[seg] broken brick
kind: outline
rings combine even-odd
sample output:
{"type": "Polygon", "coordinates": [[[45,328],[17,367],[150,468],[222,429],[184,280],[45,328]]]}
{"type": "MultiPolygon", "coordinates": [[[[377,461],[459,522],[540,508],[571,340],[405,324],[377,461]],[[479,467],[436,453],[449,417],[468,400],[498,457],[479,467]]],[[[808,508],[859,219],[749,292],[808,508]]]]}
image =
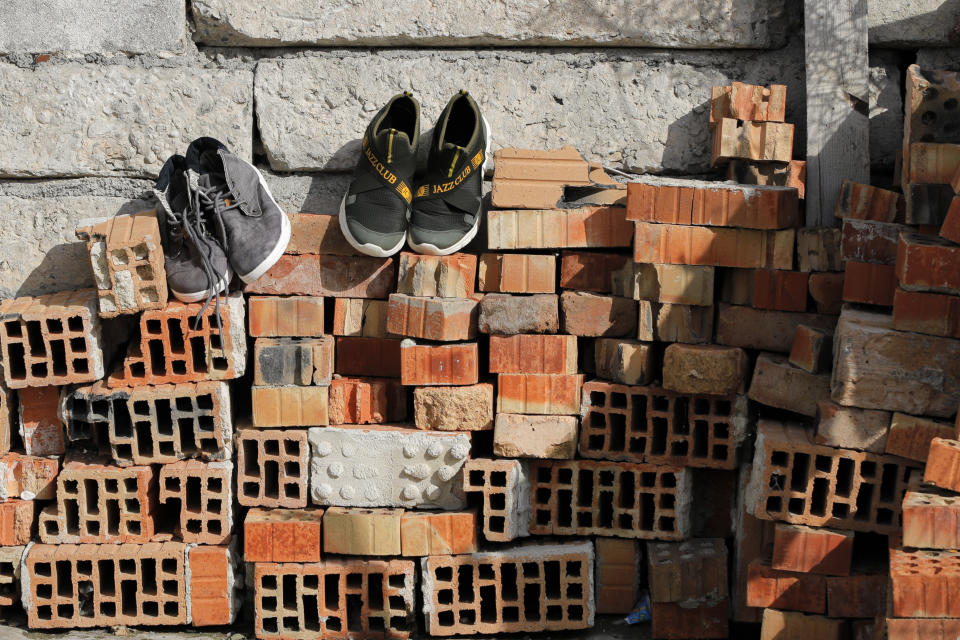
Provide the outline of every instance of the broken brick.
{"type": "Polygon", "coordinates": [[[955,426],[951,423],[941,422],[927,418],[914,416],[894,411],[890,425],[886,445],[886,453],[922,462],[927,460],[931,441],[935,438],[942,438],[949,439],[955,436],[955,426]]]}
{"type": "Polygon", "coordinates": [[[494,171],[491,196],[492,207],[501,208],[547,209],[556,207],[563,198],[564,186],[592,184],[589,164],[572,145],[553,150],[527,150],[512,148],[501,149],[494,153],[494,171]]]}
{"type": "Polygon", "coordinates": [[[415,296],[450,298],[468,298],[474,295],[477,267],[477,257],[471,254],[457,253],[445,256],[432,256],[405,252],[400,252],[398,263],[398,278],[397,293],[415,296]]]}
{"type": "Polygon", "coordinates": [[[573,416],[550,415],[549,416],[502,413],[497,413],[494,431],[493,448],[494,454],[501,457],[516,458],[529,457],[533,458],[572,459],[576,451],[578,419],[573,416]]]}
{"type": "MultiPolygon", "coordinates": [[[[635,340],[628,340],[616,338],[599,338],[594,341],[595,372],[598,377],[623,384],[632,385],[648,384],[657,373],[657,366],[655,361],[653,345],[635,340]]],[[[491,336],[491,349],[493,339],[491,336]]]]}
{"type": "Polygon", "coordinates": [[[818,374],[830,371],[833,361],[832,348],[833,334],[828,332],[805,325],[798,325],[789,357],[789,363],[811,374],[818,374]]]}
{"type": "Polygon", "coordinates": [[[728,165],[726,179],[740,184],[771,186],[785,186],[797,189],[799,199],[805,199],[806,161],[802,160],[792,160],[786,163],[771,163],[737,160],[731,160],[728,165]]]}
{"type": "Polygon", "coordinates": [[[809,280],[809,292],[815,303],[817,312],[821,314],[837,315],[841,312],[843,300],[844,273],[822,272],[811,272],[809,280]]]}
{"type": "Polygon", "coordinates": [[[786,162],[791,160],[793,153],[794,124],[771,122],[753,122],[727,118],[722,118],[712,124],[712,134],[711,157],[714,165],[733,159],[786,162]]]}
{"type": "Polygon", "coordinates": [[[765,87],[738,82],[734,82],[729,86],[712,86],[710,123],[715,123],[726,117],[739,120],[783,122],[785,118],[787,85],[773,84],[765,87]]]}
{"type": "Polygon", "coordinates": [[[479,310],[478,301],[468,299],[413,297],[402,294],[391,294],[389,298],[389,309],[387,314],[386,331],[392,334],[421,339],[439,341],[449,341],[468,340],[475,336],[479,310]]]}
{"type": "Polygon", "coordinates": [[[407,395],[399,380],[387,378],[334,378],[329,388],[329,402],[328,415],[330,424],[364,424],[394,422],[403,422],[407,415],[407,395]]]}
{"type": "Polygon", "coordinates": [[[301,386],[318,385],[325,386],[329,385],[334,371],[334,339],[331,335],[309,338],[297,338],[293,337],[273,338],[268,337],[255,339],[253,358],[254,375],[253,384],[262,386],[297,385],[301,386]]]}
{"type": "Polygon", "coordinates": [[[35,531],[35,515],[36,502],[31,500],[24,500],[14,499],[0,502],[0,546],[26,545],[30,543],[35,531]]]}
{"type": "Polygon", "coordinates": [[[60,470],[60,460],[56,458],[29,456],[12,452],[0,457],[0,499],[21,498],[28,500],[38,499],[43,500],[53,500],[56,496],[56,479],[60,470]]]}
{"type": "Polygon", "coordinates": [[[334,309],[332,334],[338,336],[387,337],[387,317],[388,305],[387,301],[370,299],[354,298],[334,298],[334,309]]]}
{"type": "Polygon", "coordinates": [[[367,256],[296,255],[283,255],[268,272],[256,281],[245,286],[244,291],[253,294],[282,295],[296,295],[359,298],[384,298],[394,289],[397,270],[394,258],[378,258],[367,256]]]}
{"type": "Polygon", "coordinates": [[[65,448],[64,427],[59,417],[60,387],[46,386],[48,387],[27,387],[18,392],[20,420],[20,433],[26,454],[42,456],[64,454],[65,448]]]}

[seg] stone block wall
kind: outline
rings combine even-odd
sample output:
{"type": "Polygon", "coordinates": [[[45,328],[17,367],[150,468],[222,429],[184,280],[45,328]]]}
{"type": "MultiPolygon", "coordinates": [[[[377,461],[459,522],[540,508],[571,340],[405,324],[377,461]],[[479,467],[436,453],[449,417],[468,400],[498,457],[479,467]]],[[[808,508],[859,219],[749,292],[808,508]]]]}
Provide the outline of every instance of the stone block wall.
{"type": "MultiPolygon", "coordinates": [[[[461,0],[399,0],[393,3],[277,0],[256,3],[239,0],[6,0],[0,22],[0,288],[0,298],[92,285],[83,245],[74,239],[73,229],[80,220],[147,208],[145,197],[165,158],[201,135],[214,135],[262,168],[281,205],[289,212],[333,213],[346,186],[362,132],[372,114],[395,92],[410,88],[422,102],[425,132],[451,94],[462,87],[474,94],[491,125],[493,147],[553,148],[572,143],[590,159],[624,172],[693,175],[710,173],[706,110],[711,86],[738,80],[758,84],[780,83],[788,85],[787,121],[797,123],[795,155],[802,158],[805,143],[802,3],[791,0],[506,0],[485,5],[461,0]]],[[[876,175],[891,174],[902,127],[902,73],[909,62],[956,68],[960,63],[956,42],[960,2],[937,0],[869,0],[871,155],[876,175]]]]}

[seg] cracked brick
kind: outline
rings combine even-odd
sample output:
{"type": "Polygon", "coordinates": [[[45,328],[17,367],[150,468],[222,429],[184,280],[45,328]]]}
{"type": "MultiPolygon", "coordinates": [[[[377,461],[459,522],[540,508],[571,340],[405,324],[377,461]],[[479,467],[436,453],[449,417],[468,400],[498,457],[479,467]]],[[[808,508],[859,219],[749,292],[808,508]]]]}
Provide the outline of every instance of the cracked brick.
{"type": "Polygon", "coordinates": [[[432,256],[405,252],[401,252],[399,256],[397,293],[415,296],[450,298],[468,298],[474,295],[477,269],[477,256],[463,253],[457,253],[446,256],[432,256]]]}
{"type": "Polygon", "coordinates": [[[32,456],[12,452],[0,457],[0,499],[7,499],[14,498],[50,500],[55,498],[56,480],[60,470],[60,458],[52,458],[32,456]]]}
{"type": "Polygon", "coordinates": [[[387,337],[387,328],[388,301],[379,300],[356,298],[334,298],[334,309],[332,334],[338,336],[387,337]]]}
{"type": "Polygon", "coordinates": [[[254,369],[254,384],[264,386],[297,385],[303,386],[316,385],[325,386],[329,385],[334,371],[334,338],[329,335],[313,338],[259,338],[255,340],[253,361],[254,369]]]}
{"type": "Polygon", "coordinates": [[[787,85],[773,84],[768,86],[754,85],[734,81],[730,86],[712,86],[710,106],[710,123],[715,123],[724,118],[753,121],[762,121],[783,122],[785,118],[787,85]]]}

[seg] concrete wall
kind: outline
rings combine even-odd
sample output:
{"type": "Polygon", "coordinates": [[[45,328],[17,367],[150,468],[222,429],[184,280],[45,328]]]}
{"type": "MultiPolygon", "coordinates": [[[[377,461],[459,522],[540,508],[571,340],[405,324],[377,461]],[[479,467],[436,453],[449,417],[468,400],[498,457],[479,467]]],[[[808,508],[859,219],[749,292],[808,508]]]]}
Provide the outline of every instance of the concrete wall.
{"type": "MultiPolygon", "coordinates": [[[[788,85],[788,120],[797,124],[796,156],[804,154],[804,79],[801,2],[792,0],[496,0],[485,4],[458,0],[400,0],[387,4],[365,0],[276,0],[258,3],[240,0],[6,0],[0,25],[0,200],[0,298],[91,285],[83,248],[73,240],[77,220],[145,207],[143,197],[166,157],[199,135],[215,135],[266,170],[267,180],[287,211],[333,212],[345,187],[366,120],[395,92],[409,88],[422,100],[426,131],[449,96],[460,87],[472,91],[493,128],[493,148],[509,145],[549,148],[571,143],[592,159],[619,170],[683,175],[709,172],[707,105],[711,86],[737,80],[788,85]]],[[[890,173],[902,123],[902,71],[914,58],[942,66],[960,65],[956,46],[960,0],[869,0],[871,79],[871,157],[878,177],[890,173]]]]}

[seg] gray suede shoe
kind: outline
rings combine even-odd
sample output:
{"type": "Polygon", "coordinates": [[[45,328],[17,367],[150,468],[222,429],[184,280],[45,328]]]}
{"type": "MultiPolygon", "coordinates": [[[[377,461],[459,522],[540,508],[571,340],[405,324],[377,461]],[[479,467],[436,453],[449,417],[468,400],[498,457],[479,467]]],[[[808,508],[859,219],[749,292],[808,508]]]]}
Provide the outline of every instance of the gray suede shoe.
{"type": "Polygon", "coordinates": [[[159,216],[166,278],[170,292],[176,299],[187,303],[208,300],[226,290],[232,277],[230,263],[217,241],[211,236],[203,221],[190,206],[190,194],[187,183],[185,157],[175,154],[168,159],[161,170],[154,190],[159,216]]]}
{"type": "Polygon", "coordinates": [[[216,235],[237,275],[246,283],[254,282],[267,272],[282,256],[290,240],[291,223],[274,199],[260,172],[254,166],[231,153],[223,144],[212,138],[204,137],[191,142],[187,152],[188,183],[196,208],[201,211],[207,225],[216,235]]]}

